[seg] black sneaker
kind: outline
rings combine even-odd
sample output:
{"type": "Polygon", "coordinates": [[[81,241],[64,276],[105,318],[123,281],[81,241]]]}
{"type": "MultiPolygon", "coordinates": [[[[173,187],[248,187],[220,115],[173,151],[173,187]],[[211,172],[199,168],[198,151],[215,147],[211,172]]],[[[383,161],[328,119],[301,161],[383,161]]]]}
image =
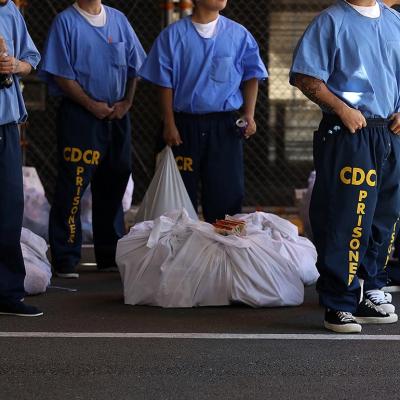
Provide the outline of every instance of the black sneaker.
{"type": "Polygon", "coordinates": [[[361,324],[379,324],[394,323],[398,321],[398,317],[396,313],[390,314],[386,313],[380,306],[375,305],[372,301],[367,298],[365,298],[358,306],[356,313],[354,315],[356,321],[361,324]]]}
{"type": "Polygon", "coordinates": [[[389,314],[391,314],[395,313],[395,307],[391,302],[391,296],[390,294],[386,294],[381,290],[376,289],[378,290],[370,290],[365,292],[365,298],[370,300],[375,306],[379,306],[383,311],[389,314]]]}
{"type": "Polygon", "coordinates": [[[389,278],[387,283],[385,287],[384,287],[381,289],[385,292],[391,293],[396,292],[400,292],[400,282],[394,280],[389,278]]]}
{"type": "Polygon", "coordinates": [[[357,333],[361,332],[362,327],[355,319],[352,313],[348,312],[331,310],[332,309],[325,309],[325,316],[324,325],[326,329],[339,333],[357,333]]]}
{"type": "Polygon", "coordinates": [[[27,305],[20,301],[15,301],[17,302],[12,302],[0,303],[0,315],[9,315],[27,317],[33,317],[42,316],[43,312],[36,308],[37,307],[27,305]]]}
{"type": "Polygon", "coordinates": [[[79,278],[79,274],[76,272],[74,267],[56,267],[58,268],[54,268],[55,272],[55,275],[60,278],[69,279],[75,279],[79,278]]]}

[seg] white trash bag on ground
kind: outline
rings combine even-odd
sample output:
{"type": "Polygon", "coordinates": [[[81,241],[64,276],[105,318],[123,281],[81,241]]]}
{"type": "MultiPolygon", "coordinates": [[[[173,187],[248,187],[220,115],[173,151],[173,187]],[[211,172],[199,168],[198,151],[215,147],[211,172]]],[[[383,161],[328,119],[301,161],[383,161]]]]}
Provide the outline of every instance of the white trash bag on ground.
{"type": "Polygon", "coordinates": [[[35,168],[33,167],[23,167],[23,179],[24,201],[24,205],[23,226],[45,239],[47,242],[48,238],[48,224],[50,208],[50,205],[45,195],[45,191],[40,179],[35,168]]]}
{"type": "Polygon", "coordinates": [[[26,274],[24,284],[25,290],[28,294],[33,295],[43,293],[45,292],[50,283],[52,275],[50,263],[46,255],[48,247],[46,242],[44,239],[27,229],[23,228],[21,234],[21,248],[25,264],[26,274]]]}
{"type": "Polygon", "coordinates": [[[195,220],[199,220],[197,214],[194,209],[175,161],[171,148],[168,145],[160,154],[159,162],[154,176],[140,206],[135,219],[136,223],[150,220],[154,220],[166,213],[183,208],[186,209],[190,217],[195,220]]]}
{"type": "Polygon", "coordinates": [[[247,235],[243,237],[218,235],[211,224],[196,221],[190,218],[185,209],[165,214],[154,221],[148,221],[135,225],[128,234],[118,242],[116,260],[123,280],[125,303],[171,307],[215,306],[228,305],[234,302],[241,302],[256,307],[300,305],[304,298],[304,285],[316,276],[315,264],[316,256],[314,247],[295,237],[292,224],[276,216],[269,218],[270,214],[258,213],[240,216],[247,222],[247,235]],[[309,260],[314,259],[314,271],[303,271],[299,257],[305,260],[308,269],[309,260]]]}

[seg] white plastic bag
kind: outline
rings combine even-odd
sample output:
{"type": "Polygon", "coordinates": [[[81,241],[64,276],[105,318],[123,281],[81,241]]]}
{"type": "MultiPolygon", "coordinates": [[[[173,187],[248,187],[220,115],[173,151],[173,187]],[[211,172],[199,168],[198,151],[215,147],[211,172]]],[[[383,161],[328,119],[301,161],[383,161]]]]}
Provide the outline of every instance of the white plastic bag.
{"type": "Polygon", "coordinates": [[[190,217],[194,220],[198,220],[198,216],[192,204],[179,171],[171,149],[168,145],[160,154],[160,160],[153,178],[141,204],[135,219],[136,223],[149,220],[154,220],[164,214],[175,210],[186,209],[190,217]]]}
{"type": "Polygon", "coordinates": [[[254,307],[296,305],[302,304],[304,296],[304,284],[315,278],[316,273],[315,264],[316,256],[315,249],[309,241],[305,244],[297,233],[297,228],[289,222],[271,214],[257,213],[239,216],[247,222],[247,237],[223,236],[215,233],[212,225],[190,219],[185,209],[165,214],[154,221],[148,221],[135,225],[128,234],[118,242],[116,260],[121,273],[124,289],[125,304],[157,305],[163,307],[180,307],[228,305],[233,302],[241,302],[254,307]],[[315,263],[310,268],[310,262],[315,263]]]}
{"type": "Polygon", "coordinates": [[[21,247],[25,265],[26,273],[24,284],[25,291],[29,294],[33,295],[37,294],[44,293],[49,285],[52,276],[51,267],[46,254],[48,248],[45,240],[34,233],[24,228],[23,227],[21,234],[21,247]]]}
{"type": "Polygon", "coordinates": [[[24,205],[23,226],[45,239],[48,240],[48,224],[50,208],[50,205],[45,195],[45,192],[43,186],[35,168],[31,167],[23,167],[23,179],[24,201],[24,205]]]}

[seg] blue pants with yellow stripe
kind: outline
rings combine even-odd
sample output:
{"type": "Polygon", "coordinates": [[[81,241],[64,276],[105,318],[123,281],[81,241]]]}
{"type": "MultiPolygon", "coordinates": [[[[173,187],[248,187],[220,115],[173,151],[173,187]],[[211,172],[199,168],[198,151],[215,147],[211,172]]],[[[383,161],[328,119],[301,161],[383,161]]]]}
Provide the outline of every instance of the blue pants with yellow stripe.
{"type": "Polygon", "coordinates": [[[320,273],[317,287],[322,305],[335,310],[355,312],[360,295],[359,277],[364,279],[364,291],[383,287],[380,280],[393,230],[400,212],[400,137],[393,134],[388,127],[391,121],[376,119],[367,120],[368,126],[352,135],[335,116],[325,115],[314,137],[314,160],[316,171],[316,180],[310,206],[310,219],[318,255],[317,267],[320,273]]]}
{"type": "Polygon", "coordinates": [[[19,301],[25,294],[24,288],[25,268],[20,243],[24,205],[21,151],[17,124],[0,125],[0,187],[2,188],[0,196],[0,302],[5,301],[19,301]]]}
{"type": "Polygon", "coordinates": [[[244,195],[243,148],[243,141],[236,128],[234,114],[230,112],[220,112],[222,113],[200,114],[175,113],[175,122],[184,144],[172,147],[175,158],[186,188],[195,209],[197,211],[199,183],[201,186],[201,201],[204,219],[208,222],[213,222],[217,219],[223,219],[226,214],[234,215],[241,212],[242,203],[244,195]]]}
{"type": "Polygon", "coordinates": [[[80,261],[82,238],[80,216],[80,201],[87,187],[91,182],[92,200],[93,233],[96,261],[99,269],[115,266],[115,254],[117,241],[124,235],[125,231],[123,218],[122,201],[131,172],[131,131],[129,115],[120,120],[99,120],[79,105],[68,100],[64,100],[59,110],[57,131],[58,149],[58,175],[54,199],[50,214],[49,233],[53,267],[57,270],[67,271],[72,270],[80,261]]]}

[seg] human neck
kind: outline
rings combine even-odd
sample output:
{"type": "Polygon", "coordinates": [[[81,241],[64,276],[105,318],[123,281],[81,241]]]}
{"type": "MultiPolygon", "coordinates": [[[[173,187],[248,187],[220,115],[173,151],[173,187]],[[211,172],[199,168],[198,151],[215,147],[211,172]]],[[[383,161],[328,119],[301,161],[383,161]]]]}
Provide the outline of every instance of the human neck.
{"type": "Polygon", "coordinates": [[[345,0],[349,2],[348,3],[352,4],[356,6],[366,7],[370,7],[375,6],[376,2],[376,0],[345,0]]]}
{"type": "Polygon", "coordinates": [[[192,21],[198,23],[202,24],[206,24],[215,21],[218,17],[220,12],[216,11],[211,11],[198,6],[197,6],[194,13],[192,17],[192,21]]]}
{"type": "Polygon", "coordinates": [[[384,2],[387,6],[391,7],[395,5],[400,5],[400,1],[398,0],[384,0],[384,2]]]}
{"type": "Polygon", "coordinates": [[[101,4],[102,4],[101,0],[77,0],[77,3],[79,7],[90,14],[95,15],[97,15],[101,13],[101,4]]]}

